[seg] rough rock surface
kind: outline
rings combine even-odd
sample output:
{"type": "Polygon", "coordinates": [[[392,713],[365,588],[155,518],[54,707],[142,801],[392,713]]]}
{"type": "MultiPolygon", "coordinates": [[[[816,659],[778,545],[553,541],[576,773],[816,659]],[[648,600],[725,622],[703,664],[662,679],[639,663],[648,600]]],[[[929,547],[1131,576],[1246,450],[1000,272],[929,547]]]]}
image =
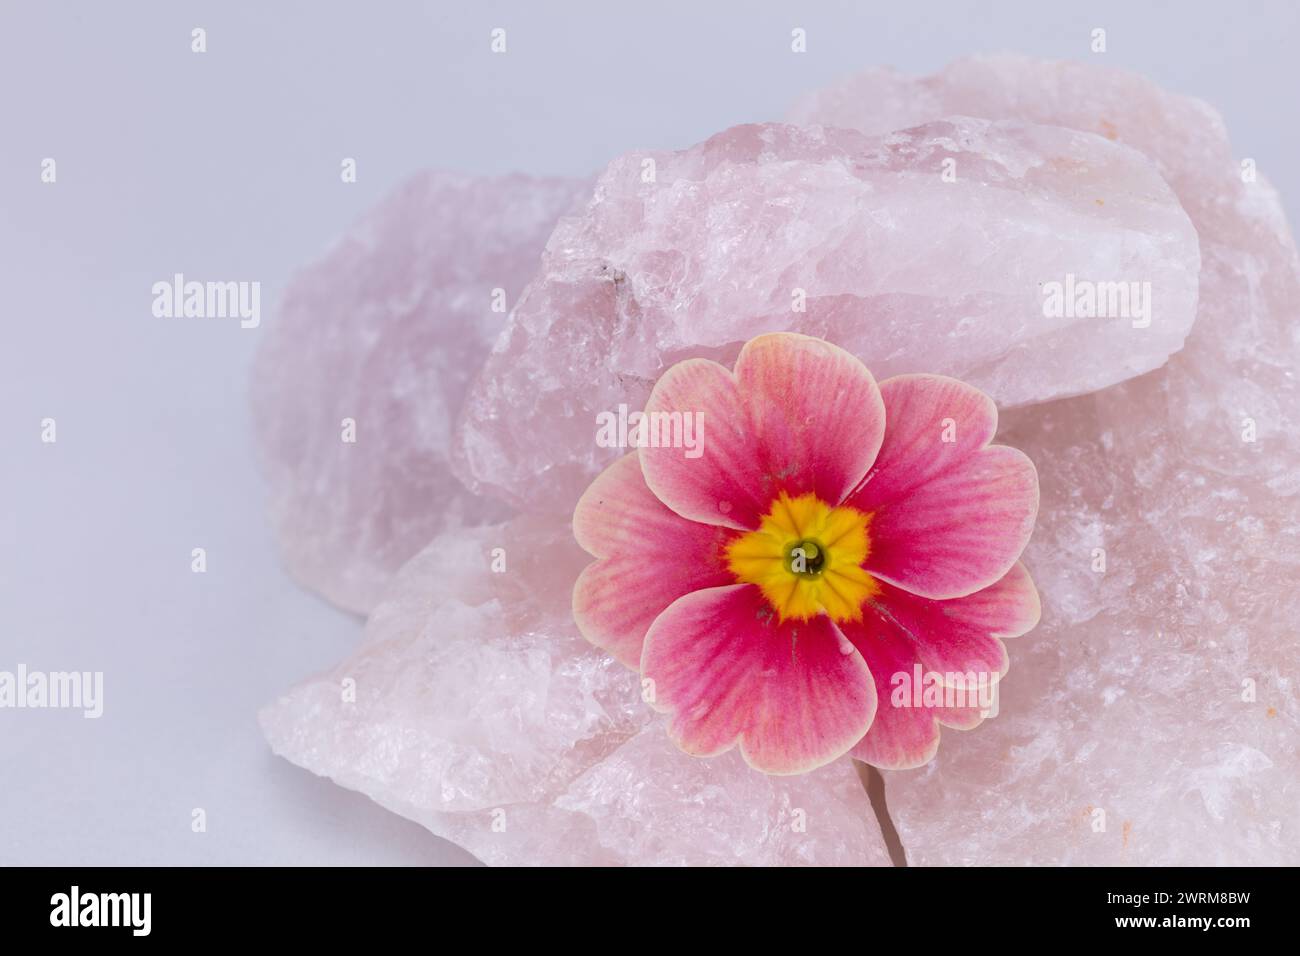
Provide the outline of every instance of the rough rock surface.
{"type": "Polygon", "coordinates": [[[853,766],[847,759],[802,777],[769,777],[750,770],[735,751],[712,761],[688,757],[671,744],[660,719],[640,698],[639,678],[587,643],[572,624],[570,593],[578,571],[591,559],[575,545],[568,522],[522,518],[507,524],[467,529],[440,537],[404,567],[371,617],[362,647],[330,672],[305,682],[263,710],[261,724],[275,752],[457,842],[488,863],[577,864],[890,864],[879,827],[853,766]]]}
{"type": "Polygon", "coordinates": [[[1300,261],[1275,194],[1264,181],[1245,181],[1217,115],[1203,103],[1165,93],[1143,78],[1119,71],[1009,57],[964,60],[925,80],[877,70],[815,95],[795,109],[798,121],[849,124],[873,133],[955,112],[1092,130],[1147,153],[1170,182],[1199,232],[1202,261],[1199,313],[1185,349],[1157,372],[1095,394],[1005,414],[999,440],[1024,448],[1038,466],[1042,495],[1037,531],[1024,557],[1040,588],[1044,609],[1041,627],[1016,643],[1001,694],[1001,714],[971,734],[947,734],[937,759],[924,770],[886,775],[890,809],[913,864],[1300,864],[1300,646],[1295,628],[1300,616],[1300,261]]]}
{"type": "Polygon", "coordinates": [[[329,254],[294,278],[276,318],[268,322],[253,373],[252,393],[256,440],[270,485],[270,510],[285,562],[297,580],[345,608],[365,613],[372,608],[392,574],[440,530],[502,519],[507,509],[469,493],[448,469],[448,450],[452,428],[470,381],[505,322],[505,310],[493,311],[493,289],[502,289],[511,304],[536,269],[541,250],[557,219],[590,193],[587,181],[514,176],[494,179],[426,171],[406,183],[361,221],[329,254]],[[344,442],[344,418],[355,421],[355,443],[344,442]]]}
{"type": "Polygon", "coordinates": [[[762,332],[793,330],[826,337],[858,354],[878,377],[917,370],[953,374],[981,387],[1006,406],[1088,392],[1158,367],[1181,345],[1195,314],[1198,263],[1196,234],[1168,187],[1144,157],[1099,135],[1043,126],[954,118],[883,136],[770,124],[735,127],[684,151],[628,154],[607,168],[584,215],[562,221],[546,248],[540,272],[524,293],[465,405],[455,451],[457,471],[470,487],[500,495],[514,505],[567,512],[592,476],[620,451],[596,447],[596,416],[625,404],[637,411],[663,368],[690,355],[732,360],[742,342],[762,332]],[[1044,286],[1072,275],[1094,281],[1149,281],[1154,308],[1149,328],[1134,328],[1137,318],[1045,317],[1044,286]]]}

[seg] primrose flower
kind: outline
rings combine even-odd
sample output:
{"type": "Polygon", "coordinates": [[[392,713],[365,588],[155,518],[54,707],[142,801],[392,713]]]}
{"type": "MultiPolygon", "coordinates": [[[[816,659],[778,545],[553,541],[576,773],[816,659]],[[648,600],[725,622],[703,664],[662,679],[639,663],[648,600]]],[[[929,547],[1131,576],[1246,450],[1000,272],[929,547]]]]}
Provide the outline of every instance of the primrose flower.
{"type": "Polygon", "coordinates": [[[876,766],[898,769],[923,765],[937,751],[940,725],[968,730],[986,713],[969,691],[976,674],[999,680],[1009,665],[1001,639],[1030,631],[1040,617],[1037,591],[1019,559],[1032,531],[1039,500],[1036,470],[1023,452],[989,443],[996,429],[997,409],[984,393],[955,379],[907,374],[877,383],[858,358],[820,339],[783,333],[761,336],[744,345],[733,372],[712,361],[693,359],[672,366],[658,382],[647,404],[645,419],[667,422],[691,413],[703,424],[694,458],[667,442],[649,442],[606,468],[583,495],[574,514],[575,537],[597,560],[580,575],[573,594],[574,617],[586,638],[642,674],[653,707],[669,714],[668,733],[688,753],[710,757],[737,744],[753,768],[782,775],[809,771],[847,753],[876,766]],[[929,686],[925,695],[911,685],[923,674],[929,686]]]}

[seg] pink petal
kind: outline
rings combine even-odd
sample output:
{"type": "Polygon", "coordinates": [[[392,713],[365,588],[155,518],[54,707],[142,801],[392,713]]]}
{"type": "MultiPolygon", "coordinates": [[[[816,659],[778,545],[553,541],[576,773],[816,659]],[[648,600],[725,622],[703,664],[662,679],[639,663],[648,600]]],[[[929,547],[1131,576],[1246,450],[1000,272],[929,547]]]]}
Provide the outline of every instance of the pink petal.
{"type": "Polygon", "coordinates": [[[645,634],[656,617],[676,599],[694,590],[733,583],[735,577],[727,571],[723,551],[731,533],[722,529],[689,521],[672,512],[656,498],[643,481],[637,455],[632,453],[613,463],[593,482],[578,503],[574,516],[574,535],[585,550],[601,559],[583,569],[573,589],[574,620],[586,638],[632,669],[638,668],[645,634]]]}
{"type": "Polygon", "coordinates": [[[750,531],[782,490],[794,496],[813,491],[828,504],[838,504],[864,477],[884,439],[885,413],[878,387],[868,370],[851,354],[820,339],[789,333],[758,336],[743,347],[733,374],[718,364],[698,358],[671,367],[658,382],[646,406],[647,415],[702,413],[702,455],[691,459],[679,448],[641,448],[641,458],[648,485],[670,508],[690,519],[750,531]]]}
{"type": "Polygon", "coordinates": [[[896,707],[891,699],[896,674],[912,674],[916,656],[900,631],[875,627],[869,615],[865,622],[841,624],[846,637],[863,653],[871,653],[871,670],[878,700],[877,712],[870,728],[851,750],[851,756],[883,769],[908,769],[926,764],[938,750],[939,730],[933,711],[923,707],[896,707]]]}
{"type": "Polygon", "coordinates": [[[811,491],[828,504],[837,505],[858,485],[874,461],[885,434],[885,409],[875,380],[860,360],[842,349],[820,339],[789,333],[762,335],[744,345],[734,371],[758,442],[765,475],[794,497],[811,491]]]}
{"type": "Polygon", "coordinates": [[[739,742],[744,759],[754,768],[769,773],[789,774],[810,771],[844,754],[865,735],[876,709],[876,691],[865,662],[826,616],[780,625],[757,586],[733,585],[694,592],[674,602],[651,626],[641,659],[641,674],[652,681],[654,708],[671,713],[668,732],[684,751],[699,756],[717,755],[739,742]]]}
{"type": "Polygon", "coordinates": [[[996,408],[984,393],[955,380],[931,375],[904,375],[880,384],[888,425],[882,448],[862,485],[845,502],[871,514],[871,549],[865,567],[875,576],[923,597],[945,599],[968,595],[995,582],[1009,570],[1021,554],[1032,532],[1038,504],[1038,487],[1035,467],[1023,453],[1008,447],[987,445],[996,428],[996,408]]]}
{"type": "MultiPolygon", "coordinates": [[[[886,584],[860,623],[842,623],[843,634],[863,653],[875,680],[879,704],[873,724],[851,753],[854,757],[885,769],[908,769],[928,763],[938,749],[941,725],[966,730],[978,725],[984,717],[980,706],[969,706],[971,697],[953,699],[960,706],[927,706],[905,691],[917,684],[917,666],[921,674],[985,676],[992,683],[1007,671],[1007,658],[1000,637],[1020,636],[1037,624],[1040,606],[1037,592],[1024,566],[1018,562],[1004,577],[990,587],[968,596],[946,601],[929,601],[886,584]]],[[[954,680],[945,679],[947,686],[958,686],[954,680]]]]}
{"type": "Polygon", "coordinates": [[[1025,633],[1037,624],[1040,608],[1037,592],[1023,564],[1017,562],[1007,574],[992,586],[968,596],[942,601],[922,598],[886,583],[881,583],[881,591],[868,606],[865,624],[869,630],[887,630],[903,634],[913,649],[916,658],[927,671],[962,674],[970,672],[1005,675],[1009,662],[1001,637],[1013,637],[1025,633]]]}
{"type": "Polygon", "coordinates": [[[1036,627],[1041,617],[1041,605],[1039,595],[1028,571],[1022,562],[1017,561],[1004,576],[992,585],[967,596],[937,603],[949,620],[963,626],[979,629],[996,637],[1009,638],[1021,636],[1036,627]]]}
{"type": "MultiPolygon", "coordinates": [[[[911,769],[928,763],[937,752],[940,740],[940,723],[971,730],[983,719],[980,709],[971,707],[953,708],[917,706],[908,697],[905,705],[897,704],[893,698],[897,689],[896,674],[914,674],[915,658],[903,637],[895,632],[885,636],[876,633],[870,640],[873,659],[870,666],[879,703],[872,726],[850,752],[851,756],[882,769],[911,769]]],[[[843,627],[847,637],[861,648],[865,634],[858,630],[862,625],[850,623],[843,627]]]]}
{"type": "Polygon", "coordinates": [[[701,455],[687,458],[686,449],[667,447],[639,449],[645,481],[657,497],[679,515],[693,520],[743,530],[756,528],[772,497],[760,467],[757,446],[733,374],[717,363],[700,358],[680,362],[667,370],[654,387],[645,409],[647,415],[677,414],[701,416],[702,426],[699,430],[701,455]]]}

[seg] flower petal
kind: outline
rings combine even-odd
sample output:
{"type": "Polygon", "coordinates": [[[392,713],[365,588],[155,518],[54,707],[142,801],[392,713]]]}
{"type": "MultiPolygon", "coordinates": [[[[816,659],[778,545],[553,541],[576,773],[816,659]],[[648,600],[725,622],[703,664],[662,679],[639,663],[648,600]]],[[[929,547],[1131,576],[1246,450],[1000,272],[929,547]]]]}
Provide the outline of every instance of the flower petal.
{"type": "Polygon", "coordinates": [[[698,416],[695,436],[700,444],[696,457],[688,457],[688,449],[669,447],[642,447],[639,454],[646,483],[660,500],[679,515],[700,522],[744,530],[756,528],[773,495],[767,491],[747,413],[732,373],[717,363],[703,359],[689,359],[670,367],[655,385],[644,412],[654,422],[658,416],[698,416]]]}
{"type": "Polygon", "coordinates": [[[878,682],[876,691],[883,703],[871,728],[861,741],[850,750],[851,757],[881,769],[894,770],[914,769],[925,765],[937,754],[941,736],[939,726],[934,714],[927,708],[894,708],[889,701],[889,686],[878,682]]]}
{"type": "Polygon", "coordinates": [[[1041,617],[1041,601],[1031,577],[1023,562],[1017,561],[1005,575],[991,586],[964,597],[941,602],[939,606],[950,621],[981,630],[995,637],[1010,638],[1021,636],[1036,627],[1041,617]]]}
{"type": "Polygon", "coordinates": [[[976,389],[950,378],[926,375],[904,375],[880,383],[888,426],[882,447],[864,482],[844,503],[872,514],[871,551],[864,567],[875,576],[920,596],[941,600],[967,595],[998,581],[1019,558],[1032,532],[1038,504],[1038,485],[1035,467],[1022,452],[1008,447],[987,445],[996,428],[997,412],[991,400],[976,389]]]}
{"type": "Polygon", "coordinates": [[[758,588],[749,584],[701,590],[680,598],[655,620],[646,639],[641,665],[642,677],[652,680],[653,707],[670,713],[669,734],[688,753],[705,757],[723,752],[739,741],[743,756],[751,766],[768,773],[789,774],[810,771],[844,754],[867,733],[876,709],[876,691],[865,662],[826,616],[780,624],[758,588]]]}
{"type": "Polygon", "coordinates": [[[1040,613],[1038,594],[1024,565],[1018,561],[1009,572],[993,585],[969,596],[941,601],[922,598],[888,584],[881,584],[880,592],[867,607],[867,625],[877,630],[886,629],[902,634],[913,649],[915,658],[926,671],[952,675],[973,673],[993,675],[995,680],[1006,673],[1009,662],[1001,637],[1019,636],[1036,626],[1040,613]]]}
{"type": "Polygon", "coordinates": [[[634,453],[617,460],[598,476],[579,501],[574,514],[574,534],[583,549],[600,558],[580,573],[573,592],[573,610],[577,625],[586,638],[632,669],[638,668],[645,634],[656,617],[677,598],[694,590],[733,583],[734,577],[726,570],[724,548],[732,533],[720,528],[691,522],[674,513],[655,497],[642,478],[638,456],[634,453]]]}
{"type": "Polygon", "coordinates": [[[699,358],[672,366],[656,385],[646,406],[646,416],[702,414],[699,455],[693,459],[674,447],[643,447],[641,456],[647,483],[669,507],[692,520],[752,531],[782,490],[794,498],[809,492],[835,506],[864,478],[885,435],[885,408],[873,376],[855,356],[820,339],[791,333],[777,333],[756,337],[743,347],[733,374],[719,364],[699,358]]]}
{"type": "MultiPolygon", "coordinates": [[[[870,665],[879,703],[872,725],[850,752],[851,756],[882,769],[901,770],[923,766],[936,755],[940,741],[940,723],[969,730],[982,721],[983,715],[978,707],[932,707],[917,702],[911,691],[917,662],[905,639],[896,633],[877,634],[870,638],[872,661],[870,665]],[[899,675],[907,675],[907,683],[900,683],[899,675]]],[[[842,626],[847,637],[861,648],[864,635],[861,624],[849,623],[842,626]]]]}
{"type": "Polygon", "coordinates": [[[837,505],[859,484],[874,461],[885,434],[885,410],[876,382],[863,363],[850,353],[821,339],[790,333],[776,333],[756,337],[743,347],[734,370],[758,444],[757,450],[765,474],[792,497],[811,492],[829,505],[837,505]]]}
{"type": "Polygon", "coordinates": [[[1027,570],[1018,561],[1008,573],[992,586],[974,594],[947,601],[930,601],[885,584],[862,621],[841,624],[844,635],[863,653],[875,680],[879,705],[873,724],[851,753],[856,758],[885,769],[906,769],[924,765],[938,750],[941,724],[962,730],[974,728],[983,718],[988,694],[1008,667],[1001,637],[1019,636],[1037,624],[1040,602],[1027,570]],[[926,692],[941,695],[941,702],[930,700],[926,692]]]}

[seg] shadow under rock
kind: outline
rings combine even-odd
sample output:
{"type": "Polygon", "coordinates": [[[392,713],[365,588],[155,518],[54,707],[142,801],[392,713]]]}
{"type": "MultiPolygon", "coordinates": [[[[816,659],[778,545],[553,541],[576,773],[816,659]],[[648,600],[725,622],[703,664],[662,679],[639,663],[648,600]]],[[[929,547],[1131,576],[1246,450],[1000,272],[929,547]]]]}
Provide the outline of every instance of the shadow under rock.
{"type": "MultiPolygon", "coordinates": [[[[349,790],[273,755],[267,756],[271,790],[277,800],[283,800],[299,818],[304,832],[314,843],[311,851],[312,861],[327,865],[374,866],[480,866],[482,862],[460,847],[431,833],[423,827],[383,808],[361,793],[349,790]]],[[[304,861],[288,857],[267,862],[274,864],[295,865],[304,861]]]]}

